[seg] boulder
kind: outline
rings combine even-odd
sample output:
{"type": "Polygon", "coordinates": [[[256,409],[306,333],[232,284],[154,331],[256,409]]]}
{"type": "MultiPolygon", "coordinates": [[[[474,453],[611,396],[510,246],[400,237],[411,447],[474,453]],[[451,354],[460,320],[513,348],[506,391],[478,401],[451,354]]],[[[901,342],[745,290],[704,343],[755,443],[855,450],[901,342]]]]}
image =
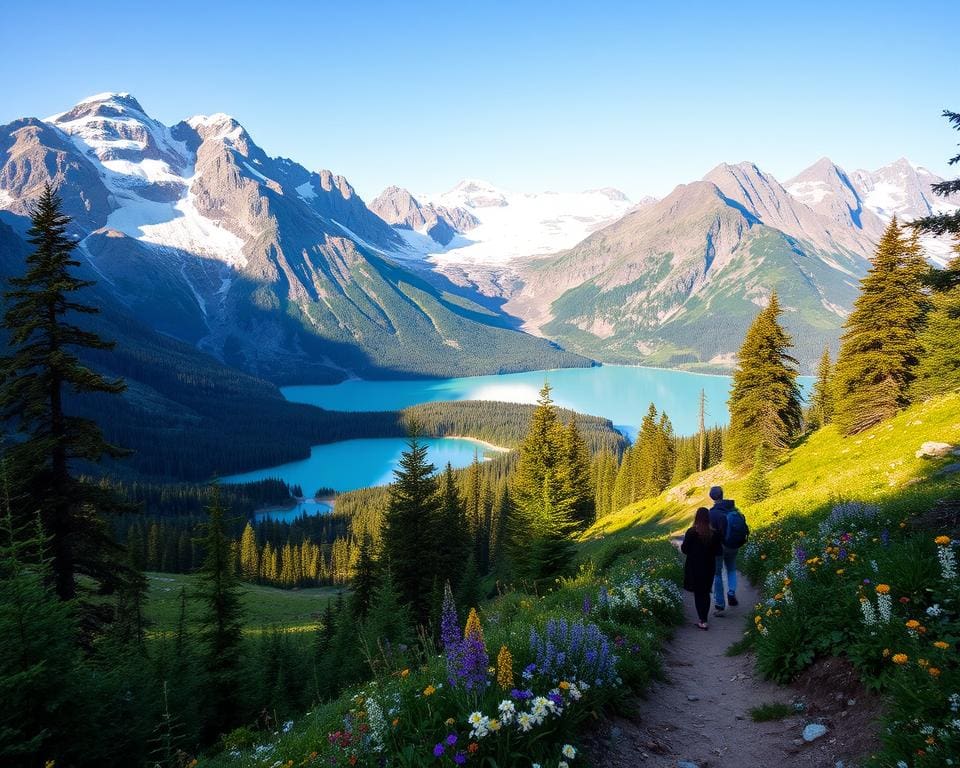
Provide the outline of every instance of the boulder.
{"type": "Polygon", "coordinates": [[[810,723],[804,727],[802,735],[805,742],[812,742],[826,734],[828,730],[826,726],[820,723],[810,723]]]}
{"type": "Polygon", "coordinates": [[[954,446],[948,443],[932,441],[927,441],[922,444],[915,454],[916,458],[940,458],[949,455],[953,450],[954,446]]]}

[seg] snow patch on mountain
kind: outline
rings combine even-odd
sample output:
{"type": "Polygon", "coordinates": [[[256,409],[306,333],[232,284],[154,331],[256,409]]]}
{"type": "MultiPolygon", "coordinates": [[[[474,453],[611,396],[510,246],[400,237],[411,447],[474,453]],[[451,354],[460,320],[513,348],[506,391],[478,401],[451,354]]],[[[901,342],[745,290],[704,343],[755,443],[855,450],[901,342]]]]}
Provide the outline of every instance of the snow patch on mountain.
{"type": "Polygon", "coordinates": [[[633,205],[623,193],[608,188],[583,192],[564,192],[522,193],[504,190],[484,181],[472,179],[462,181],[446,193],[417,195],[417,199],[450,208],[468,208],[480,223],[467,233],[458,235],[444,247],[416,233],[398,231],[411,249],[438,265],[450,264],[501,265],[521,257],[547,255],[572,247],[594,231],[623,216],[633,205]]]}
{"type": "MultiPolygon", "coordinates": [[[[107,216],[107,226],[152,246],[218,260],[235,267],[246,265],[242,240],[216,222],[202,215],[196,207],[190,188],[193,181],[195,157],[182,142],[174,139],[169,128],[147,116],[129,94],[101,94],[84,100],[52,122],[95,164],[117,207],[107,216]]],[[[216,125],[224,122],[216,115],[209,124],[216,125]]],[[[264,179],[255,169],[248,165],[248,170],[264,179]]]]}
{"type": "Polygon", "coordinates": [[[295,190],[302,199],[307,200],[315,199],[317,196],[316,192],[311,181],[307,181],[295,187],[295,190]]]}

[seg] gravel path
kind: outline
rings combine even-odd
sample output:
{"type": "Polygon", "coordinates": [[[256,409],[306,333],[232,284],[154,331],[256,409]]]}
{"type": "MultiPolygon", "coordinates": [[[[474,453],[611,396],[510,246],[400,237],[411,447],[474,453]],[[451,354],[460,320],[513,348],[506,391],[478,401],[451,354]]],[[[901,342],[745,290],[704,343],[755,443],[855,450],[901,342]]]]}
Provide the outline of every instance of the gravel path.
{"type": "Polygon", "coordinates": [[[665,647],[665,682],[653,685],[646,698],[638,702],[634,717],[614,719],[595,752],[595,765],[623,768],[638,766],[655,768],[763,768],[785,766],[800,768],[851,766],[851,762],[839,759],[846,751],[842,732],[860,718],[841,716],[830,718],[827,734],[808,744],[801,740],[803,728],[812,718],[796,715],[780,721],[754,723],[750,717],[750,709],[769,702],[791,703],[797,691],[762,680],[755,674],[753,654],[726,657],[728,647],[742,637],[746,619],[759,598],[754,588],[742,582],[738,591],[740,606],[715,617],[711,609],[709,632],[697,629],[692,596],[687,592],[686,609],[688,620],[665,647]]]}

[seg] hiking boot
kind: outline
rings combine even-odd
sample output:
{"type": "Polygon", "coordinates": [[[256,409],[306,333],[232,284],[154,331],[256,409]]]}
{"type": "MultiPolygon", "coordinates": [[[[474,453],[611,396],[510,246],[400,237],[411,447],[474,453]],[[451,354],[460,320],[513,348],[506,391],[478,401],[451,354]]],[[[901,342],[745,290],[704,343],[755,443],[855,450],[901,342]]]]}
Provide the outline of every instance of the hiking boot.
{"type": "Polygon", "coordinates": [[[716,605],[714,606],[715,610],[715,615],[723,615],[725,608],[725,606],[721,605],[716,605]]]}
{"type": "Polygon", "coordinates": [[[729,594],[727,598],[728,604],[732,607],[738,606],[739,602],[734,594],[729,594]]]}

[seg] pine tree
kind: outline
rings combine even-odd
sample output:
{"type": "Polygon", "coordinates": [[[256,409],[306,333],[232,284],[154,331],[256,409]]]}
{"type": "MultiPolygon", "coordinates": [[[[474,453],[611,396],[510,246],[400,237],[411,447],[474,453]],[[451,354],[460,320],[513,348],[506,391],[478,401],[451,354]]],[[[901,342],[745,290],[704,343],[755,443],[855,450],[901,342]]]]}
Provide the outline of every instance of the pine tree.
{"type": "Polygon", "coordinates": [[[833,418],[834,407],[833,386],[833,369],[829,349],[825,349],[818,364],[815,384],[812,390],[807,420],[810,429],[818,429],[830,423],[833,418]]]}
{"type": "Polygon", "coordinates": [[[489,534],[482,512],[484,506],[478,482],[475,489],[475,534],[471,535],[471,527],[468,523],[463,502],[457,488],[452,467],[448,462],[440,486],[440,506],[437,522],[437,537],[440,543],[437,561],[434,568],[434,574],[437,578],[437,583],[442,584],[448,580],[456,587],[465,561],[472,555],[475,560],[480,559],[486,551],[489,534]]]}
{"type": "Polygon", "coordinates": [[[916,242],[907,240],[894,217],[881,239],[871,267],[861,282],[861,292],[847,321],[835,370],[835,419],[841,432],[847,435],[860,432],[892,416],[909,402],[908,393],[921,352],[919,337],[926,311],[926,299],[923,292],[923,277],[927,270],[916,242]]]}
{"type": "Polygon", "coordinates": [[[738,356],[738,365],[733,377],[733,385],[729,401],[730,421],[728,444],[724,447],[725,458],[736,466],[747,464],[755,456],[757,445],[766,444],[773,451],[785,449],[800,429],[802,421],[801,398],[797,381],[797,361],[789,354],[793,342],[778,321],[782,312],[777,294],[774,290],[766,308],[761,311],[748,330],[738,356]]]}
{"type": "Polygon", "coordinates": [[[383,521],[382,541],[385,558],[403,603],[409,605],[417,623],[427,623],[430,613],[429,603],[438,551],[437,526],[440,505],[434,465],[427,461],[427,446],[414,436],[409,439],[407,449],[403,453],[389,492],[389,502],[383,521]]]}
{"type": "Polygon", "coordinates": [[[572,546],[568,538],[573,525],[571,518],[574,500],[565,487],[563,476],[565,430],[559,421],[551,397],[549,384],[544,384],[526,435],[520,447],[517,466],[512,479],[510,520],[511,560],[519,576],[536,580],[556,574],[567,566],[572,546]]]}
{"type": "Polygon", "coordinates": [[[258,577],[260,569],[259,554],[255,531],[250,522],[247,522],[241,535],[240,550],[240,572],[244,580],[251,582],[255,582],[258,577]]]}
{"type": "Polygon", "coordinates": [[[698,441],[697,464],[697,471],[701,472],[706,469],[707,449],[705,420],[706,412],[706,400],[705,389],[701,389],[699,398],[698,419],[698,441]]]}
{"type": "Polygon", "coordinates": [[[576,424],[576,416],[573,416],[561,433],[561,444],[562,457],[560,467],[560,473],[563,486],[562,492],[570,501],[570,518],[579,528],[584,528],[595,519],[596,513],[593,483],[591,477],[591,461],[588,448],[576,424]]]}
{"type": "Polygon", "coordinates": [[[409,645],[413,639],[411,615],[403,602],[399,589],[392,576],[392,572],[388,568],[373,595],[369,612],[362,629],[368,660],[375,671],[379,671],[376,664],[377,660],[389,659],[398,645],[409,645]]]}
{"type": "Polygon", "coordinates": [[[617,459],[610,451],[603,451],[594,458],[592,467],[593,481],[595,492],[595,514],[597,519],[613,512],[613,501],[617,470],[617,459]]]}
{"type": "Polygon", "coordinates": [[[922,353],[916,371],[916,377],[910,389],[911,399],[921,399],[960,389],[960,234],[953,248],[957,255],[951,260],[944,272],[948,274],[936,281],[926,325],[919,338],[922,353]]]}
{"type": "Polygon", "coordinates": [[[98,313],[98,308],[79,301],[76,295],[94,283],[73,277],[72,270],[81,265],[71,255],[77,243],[66,234],[71,220],[61,213],[61,201],[47,184],[32,213],[28,239],[35,249],[27,258],[27,274],[11,279],[2,326],[9,331],[9,355],[2,359],[3,379],[0,389],[0,415],[26,437],[9,447],[8,457],[17,492],[30,501],[21,514],[29,517],[38,509],[50,540],[55,588],[61,599],[68,600],[76,595],[76,576],[81,575],[99,585],[116,586],[126,574],[121,548],[111,539],[100,515],[127,509],[109,488],[74,475],[74,461],[98,462],[104,457],[119,458],[127,453],[106,441],[95,421],[67,414],[64,403],[65,392],[116,394],[124,390],[122,380],[109,380],[80,362],[76,351],[109,350],[114,345],[68,321],[74,317],[98,313]]]}
{"type": "MultiPolygon", "coordinates": [[[[917,219],[910,224],[916,232],[924,232],[939,235],[947,234],[960,235],[960,209],[951,212],[939,213],[917,219]]],[[[960,177],[952,180],[946,180],[932,185],[932,189],[935,195],[946,197],[960,193],[960,177]]],[[[956,130],[960,130],[960,113],[944,110],[943,114],[956,130]]],[[[960,153],[949,160],[949,165],[960,163],[960,153]]],[[[960,263],[956,266],[960,270],[960,263]]]]}
{"type": "Polygon", "coordinates": [[[669,486],[674,474],[676,459],[675,440],[672,425],[667,414],[663,412],[657,425],[652,454],[652,482],[651,495],[657,495],[669,486]]]}
{"type": "Polygon", "coordinates": [[[72,603],[60,601],[49,586],[50,564],[44,553],[48,540],[39,524],[17,527],[5,496],[0,525],[0,697],[0,763],[7,765],[35,765],[39,756],[55,759],[66,745],[62,740],[75,729],[73,698],[81,692],[76,689],[79,660],[76,648],[76,630],[72,603]]]}
{"type": "Polygon", "coordinates": [[[353,579],[353,592],[351,600],[351,608],[356,619],[363,620],[366,616],[379,581],[379,574],[378,565],[374,555],[372,538],[369,533],[364,532],[361,536],[353,579]]]}
{"type": "Polygon", "coordinates": [[[745,482],[744,493],[744,499],[747,504],[753,504],[764,500],[769,497],[771,489],[767,475],[768,471],[769,458],[766,446],[762,443],[756,450],[753,467],[745,482]]]}
{"type": "Polygon", "coordinates": [[[200,574],[198,592],[203,608],[201,619],[201,638],[204,649],[204,666],[207,678],[205,689],[210,704],[206,727],[209,735],[214,736],[236,723],[239,714],[237,690],[241,684],[242,625],[244,612],[241,601],[242,594],[234,567],[219,486],[215,484],[211,491],[211,501],[204,533],[204,547],[206,555],[200,574]]]}

